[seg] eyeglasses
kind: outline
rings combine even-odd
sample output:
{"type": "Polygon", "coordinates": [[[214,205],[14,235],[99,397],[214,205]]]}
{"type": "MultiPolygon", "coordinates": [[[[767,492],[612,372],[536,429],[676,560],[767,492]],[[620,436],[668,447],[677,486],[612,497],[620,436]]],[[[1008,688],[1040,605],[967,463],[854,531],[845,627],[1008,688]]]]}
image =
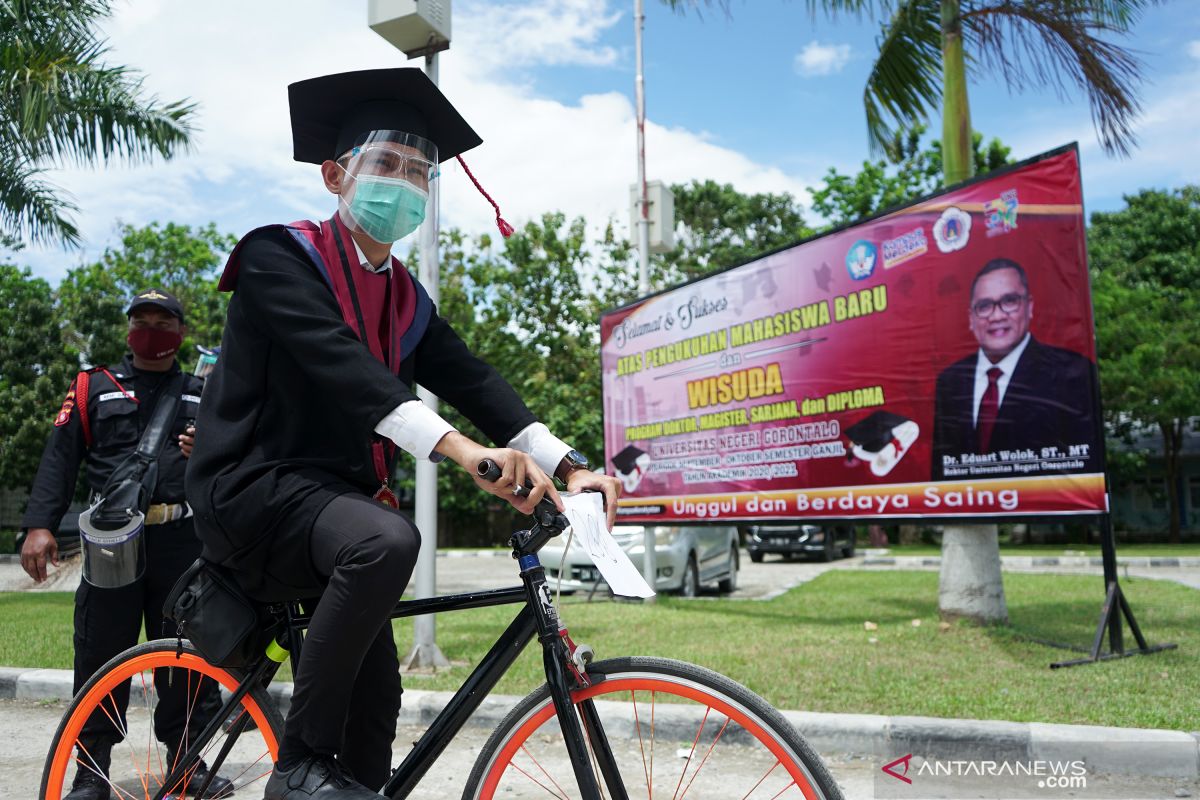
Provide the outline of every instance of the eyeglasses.
{"type": "Polygon", "coordinates": [[[388,146],[368,146],[360,149],[356,147],[352,152],[351,168],[358,174],[365,174],[401,178],[419,185],[427,183],[438,177],[438,164],[419,156],[400,153],[388,146]]]}
{"type": "Polygon", "coordinates": [[[1003,296],[998,300],[984,299],[974,303],[971,307],[972,312],[978,317],[985,318],[991,315],[997,307],[1006,314],[1016,312],[1027,298],[1024,294],[1011,293],[1003,296]]]}

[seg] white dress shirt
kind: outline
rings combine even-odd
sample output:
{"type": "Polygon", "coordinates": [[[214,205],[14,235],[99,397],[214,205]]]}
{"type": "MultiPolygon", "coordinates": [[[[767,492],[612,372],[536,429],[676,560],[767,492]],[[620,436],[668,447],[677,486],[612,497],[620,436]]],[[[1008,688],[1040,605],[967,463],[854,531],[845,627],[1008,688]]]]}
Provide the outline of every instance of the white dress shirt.
{"type": "MultiPolygon", "coordinates": [[[[412,400],[400,404],[378,423],[374,430],[417,458],[438,462],[446,458],[433,450],[443,437],[456,429],[438,414],[419,400],[412,400]]],[[[562,459],[572,448],[553,435],[543,423],[535,422],[524,428],[507,443],[508,447],[531,455],[539,468],[552,477],[562,459]]],[[[391,255],[378,267],[370,263],[356,242],[353,243],[360,268],[377,273],[391,269],[391,255]]]]}
{"type": "Polygon", "coordinates": [[[1003,372],[997,380],[998,395],[997,400],[997,410],[1002,404],[1007,386],[1019,360],[1031,337],[1028,332],[1018,345],[1000,361],[994,364],[987,358],[982,349],[978,351],[975,373],[974,390],[973,421],[977,426],[979,409],[989,381],[987,372],[995,366],[1003,372]]]}

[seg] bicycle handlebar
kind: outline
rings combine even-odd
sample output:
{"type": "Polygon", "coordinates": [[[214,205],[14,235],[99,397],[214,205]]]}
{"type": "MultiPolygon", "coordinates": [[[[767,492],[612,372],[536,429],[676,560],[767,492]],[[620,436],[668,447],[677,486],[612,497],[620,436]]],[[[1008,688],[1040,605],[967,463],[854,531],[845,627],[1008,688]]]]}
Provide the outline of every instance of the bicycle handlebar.
{"type": "MultiPolygon", "coordinates": [[[[536,506],[531,516],[541,525],[561,529],[567,526],[566,517],[562,516],[553,503],[548,498],[543,497],[536,506]]],[[[494,482],[502,476],[502,470],[498,464],[491,459],[483,459],[477,466],[477,476],[489,482],[494,482]]],[[[526,479],[526,486],[516,488],[513,493],[519,496],[527,496],[532,488],[532,483],[526,479]]]]}

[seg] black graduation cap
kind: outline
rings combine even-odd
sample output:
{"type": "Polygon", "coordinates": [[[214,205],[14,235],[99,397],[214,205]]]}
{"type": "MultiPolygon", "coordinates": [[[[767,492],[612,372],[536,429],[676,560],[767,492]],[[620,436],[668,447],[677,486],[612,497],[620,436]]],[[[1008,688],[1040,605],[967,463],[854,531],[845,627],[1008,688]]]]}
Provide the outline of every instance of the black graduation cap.
{"type": "Polygon", "coordinates": [[[368,133],[379,130],[393,130],[418,135],[437,145],[439,161],[444,161],[481,144],[482,140],[423,71],[416,68],[388,68],[332,74],[294,83],[288,86],[295,160],[315,164],[338,157],[365,140],[368,133]]]}
{"type": "Polygon", "coordinates": [[[864,450],[871,453],[878,453],[895,439],[894,429],[910,420],[902,416],[886,411],[876,411],[843,431],[849,439],[864,450]]]}
{"type": "Polygon", "coordinates": [[[632,473],[637,467],[636,460],[647,453],[633,445],[629,445],[614,456],[611,461],[618,472],[626,474],[632,473]]]}

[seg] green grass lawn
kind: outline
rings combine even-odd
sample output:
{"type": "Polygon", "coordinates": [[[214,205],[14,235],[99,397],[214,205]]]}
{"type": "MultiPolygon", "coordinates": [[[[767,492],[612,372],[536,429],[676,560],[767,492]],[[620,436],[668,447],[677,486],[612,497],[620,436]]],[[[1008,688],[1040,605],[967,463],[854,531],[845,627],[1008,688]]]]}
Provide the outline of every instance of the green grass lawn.
{"type": "MultiPolygon", "coordinates": [[[[1031,637],[1089,646],[1102,602],[1101,583],[1095,576],[1004,575],[1012,626],[984,630],[961,624],[940,631],[936,614],[937,573],[833,571],[770,602],[661,599],[655,606],[564,599],[563,610],[574,640],[594,645],[599,658],[632,654],[660,655],[703,664],[739,680],[781,708],[818,711],[1033,721],[1200,730],[1200,658],[1200,592],[1169,582],[1127,579],[1122,584],[1142,628],[1152,642],[1177,642],[1179,650],[1068,669],[1050,671],[1048,663],[1074,656],[1068,652],[1027,641],[1031,637]],[[866,620],[879,627],[867,632],[866,620]]],[[[3,593],[0,597],[0,665],[70,667],[70,595],[3,593]]],[[[458,685],[516,611],[510,607],[457,612],[439,618],[437,641],[449,659],[463,664],[435,677],[406,677],[408,688],[450,690],[458,685]]],[[[531,647],[497,689],[520,695],[542,681],[540,655],[531,647]]],[[[411,640],[410,622],[396,623],[402,656],[411,640]]]]}
{"type": "MultiPolygon", "coordinates": [[[[999,549],[1001,556],[1032,556],[1037,557],[1071,555],[1101,556],[1101,549],[1099,545],[1063,544],[1047,545],[1030,544],[1016,545],[1001,543],[999,549]]],[[[1200,557],[1200,544],[1130,544],[1126,545],[1118,543],[1116,550],[1118,559],[1127,556],[1150,557],[1200,557]]],[[[941,556],[941,546],[919,544],[917,545],[888,545],[888,555],[901,556],[941,556]]],[[[860,550],[870,546],[860,537],[858,544],[860,550]]]]}

